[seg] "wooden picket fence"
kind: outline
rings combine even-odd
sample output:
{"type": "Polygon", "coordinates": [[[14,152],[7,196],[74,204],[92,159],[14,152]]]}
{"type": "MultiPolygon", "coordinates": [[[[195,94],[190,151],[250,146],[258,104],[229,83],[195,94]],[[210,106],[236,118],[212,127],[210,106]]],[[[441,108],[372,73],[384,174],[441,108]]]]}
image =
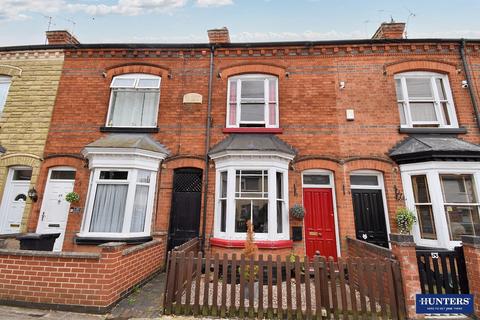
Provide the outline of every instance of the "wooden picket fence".
{"type": "Polygon", "coordinates": [[[266,259],[261,255],[256,259],[233,255],[229,258],[226,254],[221,257],[217,254],[213,256],[198,254],[173,251],[169,253],[164,306],[166,314],[222,317],[295,319],[406,319],[399,264],[396,260],[386,259],[339,258],[337,262],[330,258],[318,257],[312,259],[296,257],[294,261],[269,255],[266,259]]]}

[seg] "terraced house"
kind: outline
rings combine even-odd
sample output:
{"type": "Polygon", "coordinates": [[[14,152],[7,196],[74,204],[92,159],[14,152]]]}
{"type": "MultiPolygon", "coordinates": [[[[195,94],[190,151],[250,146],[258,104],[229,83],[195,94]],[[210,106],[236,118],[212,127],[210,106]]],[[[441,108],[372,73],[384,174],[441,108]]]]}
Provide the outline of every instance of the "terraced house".
{"type": "MultiPolygon", "coordinates": [[[[251,219],[260,253],[286,256],[292,253],[312,257],[318,254],[334,257],[394,255],[407,258],[401,261],[409,315],[415,290],[420,290],[415,249],[448,250],[464,244],[471,290],[478,295],[478,264],[468,262],[479,256],[478,239],[480,232],[480,148],[479,121],[480,41],[453,39],[404,39],[404,23],[383,23],[372,39],[310,42],[231,43],[227,28],[209,30],[209,44],[83,44],[76,41],[60,46],[64,53],[46,47],[13,52],[11,48],[0,49],[0,58],[11,67],[0,66],[11,86],[2,116],[1,146],[6,150],[0,161],[5,184],[0,218],[11,232],[61,233],[53,248],[81,259],[97,259],[94,264],[111,263],[102,258],[121,250],[123,258],[147,267],[135,276],[136,268],[126,268],[119,294],[164,265],[167,251],[197,236],[205,253],[240,253],[245,244],[246,222],[251,219]],[[407,238],[389,235],[399,232],[395,221],[397,209],[406,206],[417,215],[411,243],[398,244],[407,238]],[[39,198],[31,207],[29,198],[12,194],[24,194],[34,186],[39,198]],[[292,217],[291,207],[304,208],[305,218],[292,217]],[[64,196],[74,190],[80,199],[70,204],[64,196]],[[22,92],[26,81],[39,91],[22,92]],[[9,215],[17,217],[9,223],[9,215]]],[[[109,308],[119,295],[104,299],[107,288],[88,288],[80,296],[46,298],[15,296],[26,301],[109,308]],[[86,294],[95,296],[95,303],[87,303],[86,294]]],[[[72,39],[63,33],[52,32],[52,39],[72,39]]],[[[10,294],[22,290],[11,286],[10,294]]]]}
{"type": "Polygon", "coordinates": [[[64,60],[63,49],[44,46],[40,48],[10,48],[0,50],[0,142],[2,154],[0,158],[0,186],[1,190],[0,221],[0,234],[4,235],[26,231],[32,204],[32,198],[28,196],[29,190],[34,190],[43,156],[51,117],[64,60]]]}

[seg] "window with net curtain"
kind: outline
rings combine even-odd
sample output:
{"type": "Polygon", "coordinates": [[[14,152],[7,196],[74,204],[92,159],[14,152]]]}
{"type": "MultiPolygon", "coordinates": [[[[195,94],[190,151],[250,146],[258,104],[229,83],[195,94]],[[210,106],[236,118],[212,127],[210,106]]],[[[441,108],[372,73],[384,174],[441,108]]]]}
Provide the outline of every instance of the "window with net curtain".
{"type": "Polygon", "coordinates": [[[227,127],[263,127],[278,128],[278,110],[277,77],[259,74],[245,74],[247,75],[236,76],[229,78],[228,83],[227,120],[227,127]]]}
{"type": "Polygon", "coordinates": [[[2,113],[5,105],[9,89],[11,82],[11,78],[7,76],[0,76],[0,114],[2,113]]]}
{"type": "Polygon", "coordinates": [[[109,234],[113,235],[118,234],[141,233],[148,234],[146,221],[151,214],[149,207],[151,190],[153,190],[154,172],[150,171],[137,169],[121,170],[96,169],[93,173],[94,177],[91,189],[92,195],[90,198],[93,203],[90,203],[91,210],[88,210],[88,218],[89,222],[84,231],[95,233],[109,234]]]}
{"type": "Polygon", "coordinates": [[[455,111],[447,75],[428,72],[409,72],[396,75],[395,78],[397,101],[401,125],[403,127],[458,127],[456,119],[455,111]]]}
{"type": "Polygon", "coordinates": [[[113,78],[111,84],[111,91],[110,104],[107,122],[107,126],[114,127],[156,127],[160,93],[160,86],[161,78],[157,76],[145,74],[125,74],[113,78]]]}

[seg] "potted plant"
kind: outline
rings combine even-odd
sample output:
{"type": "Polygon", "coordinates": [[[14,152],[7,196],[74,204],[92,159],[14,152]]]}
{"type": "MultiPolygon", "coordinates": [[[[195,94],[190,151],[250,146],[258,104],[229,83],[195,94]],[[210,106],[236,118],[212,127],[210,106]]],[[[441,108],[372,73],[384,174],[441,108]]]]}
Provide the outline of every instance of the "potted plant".
{"type": "MultiPolygon", "coordinates": [[[[248,261],[252,257],[254,258],[258,250],[257,246],[254,242],[254,238],[253,225],[249,219],[246,223],[247,225],[247,234],[244,251],[244,254],[248,261]]],[[[247,284],[249,283],[250,279],[254,279],[254,299],[257,299],[258,295],[259,286],[257,276],[259,270],[257,264],[251,270],[250,265],[246,265],[244,269],[244,277],[247,284]]],[[[244,299],[248,299],[250,294],[248,285],[246,285],[244,292],[244,299]]]]}
{"type": "Polygon", "coordinates": [[[300,220],[304,218],[305,214],[305,210],[303,206],[299,204],[294,204],[289,210],[291,215],[295,218],[300,220]]]}
{"type": "Polygon", "coordinates": [[[70,203],[74,203],[79,201],[80,199],[80,198],[79,194],[73,191],[68,193],[67,193],[65,197],[65,200],[70,203]]]}
{"type": "Polygon", "coordinates": [[[410,234],[414,223],[416,222],[416,217],[414,213],[410,210],[408,208],[402,207],[397,209],[396,217],[396,221],[398,229],[401,234],[410,234]]]}

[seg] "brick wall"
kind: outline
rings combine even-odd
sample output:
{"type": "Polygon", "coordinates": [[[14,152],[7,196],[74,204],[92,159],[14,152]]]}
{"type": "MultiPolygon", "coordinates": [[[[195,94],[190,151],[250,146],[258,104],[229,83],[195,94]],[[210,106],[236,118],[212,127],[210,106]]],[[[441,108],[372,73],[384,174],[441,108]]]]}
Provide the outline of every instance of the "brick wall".
{"type": "MultiPolygon", "coordinates": [[[[355,230],[349,178],[350,171],[362,169],[376,170],[383,173],[391,231],[397,231],[393,219],[397,207],[406,205],[395,197],[394,187],[402,191],[398,168],[387,156],[389,149],[407,136],[398,132],[399,118],[397,109],[393,69],[397,72],[413,70],[428,70],[448,73],[459,123],[469,131],[460,138],[478,143],[478,133],[468,91],[461,88],[461,82],[465,77],[458,52],[458,43],[379,43],[375,45],[352,45],[300,47],[221,48],[216,51],[212,103],[212,146],[226,137],[225,128],[227,81],[229,75],[248,72],[265,72],[279,76],[279,90],[280,126],[284,132],[278,136],[300,152],[289,170],[289,204],[302,203],[301,173],[308,169],[328,169],[334,173],[337,216],[342,250],[347,250],[345,236],[355,237],[355,230]],[[348,122],[345,118],[345,109],[355,109],[355,120],[348,122]],[[339,81],[345,81],[345,89],[339,88],[339,81]]],[[[68,154],[76,157],[85,145],[105,135],[98,129],[106,123],[110,93],[110,80],[114,70],[158,70],[162,77],[158,122],[159,132],[151,135],[171,151],[159,174],[159,187],[154,222],[154,232],[165,235],[168,231],[170,213],[173,170],[180,167],[192,167],[204,169],[205,139],[209,60],[209,48],[186,49],[127,49],[67,51],[56,103],[45,151],[45,157],[68,154]],[[182,104],[183,94],[195,92],[204,96],[202,104],[182,104]]],[[[207,210],[207,239],[212,235],[215,182],[215,163],[210,163],[210,181],[207,210]]],[[[81,207],[85,207],[88,171],[75,182],[80,186],[81,207]]],[[[69,219],[67,228],[72,235],[80,229],[81,215],[74,219],[69,219]]],[[[295,243],[295,252],[304,253],[303,242],[295,243]]],[[[65,248],[73,247],[72,237],[66,237],[65,248]]],[[[479,49],[470,46],[471,56],[478,56],[479,49]]],[[[34,209],[33,216],[39,216],[39,205],[34,209]]],[[[301,221],[292,220],[290,225],[302,225],[301,221]]],[[[49,171],[41,169],[42,175],[49,171]]],[[[36,185],[39,190],[44,186],[36,185]]]]}
{"type": "Polygon", "coordinates": [[[158,240],[154,240],[138,246],[128,247],[121,243],[108,243],[100,246],[101,251],[97,253],[77,253],[67,252],[61,253],[0,249],[0,301],[6,304],[35,306],[42,308],[49,308],[102,313],[108,311],[129,289],[145,280],[163,266],[164,258],[164,243],[158,240]]]}

